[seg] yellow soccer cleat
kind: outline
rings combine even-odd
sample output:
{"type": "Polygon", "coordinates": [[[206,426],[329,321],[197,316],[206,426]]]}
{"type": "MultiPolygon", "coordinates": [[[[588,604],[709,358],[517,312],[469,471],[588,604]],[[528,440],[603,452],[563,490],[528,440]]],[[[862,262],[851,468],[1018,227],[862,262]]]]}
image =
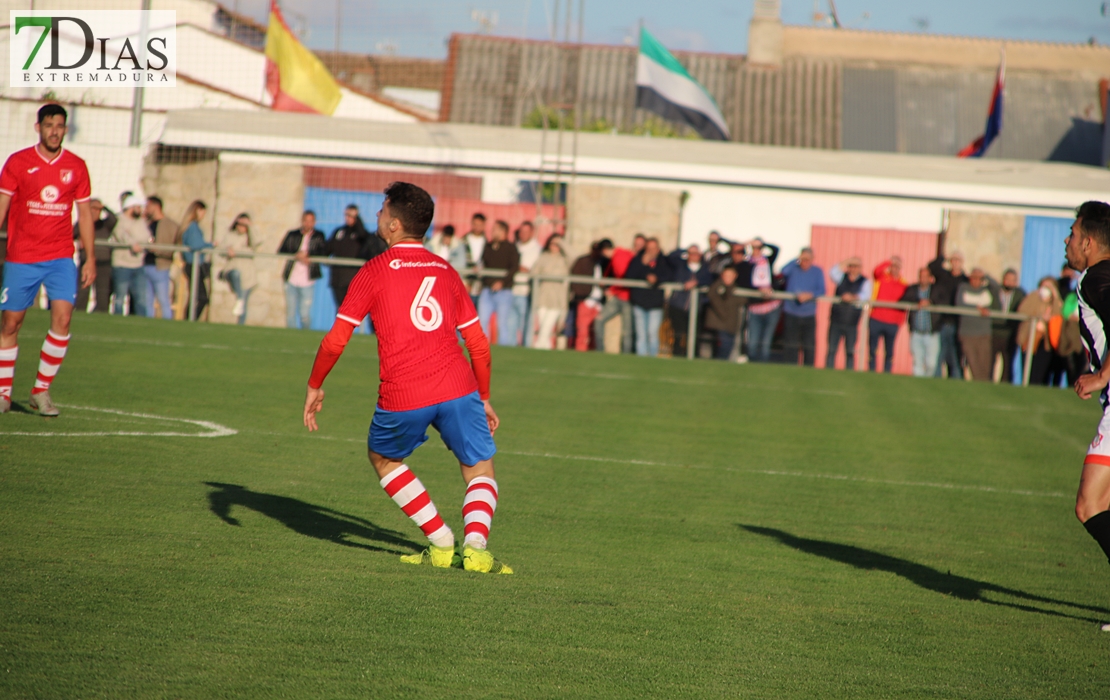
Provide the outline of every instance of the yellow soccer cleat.
{"type": "Polygon", "coordinates": [[[464,546],[463,551],[463,568],[468,571],[483,573],[502,574],[512,574],[513,570],[507,565],[495,559],[492,554],[485,549],[479,549],[469,546],[464,546]]]}
{"type": "Polygon", "coordinates": [[[430,545],[419,553],[399,557],[403,563],[418,565],[430,565],[439,568],[450,568],[452,565],[452,561],[456,556],[454,547],[438,547],[430,545]]]}

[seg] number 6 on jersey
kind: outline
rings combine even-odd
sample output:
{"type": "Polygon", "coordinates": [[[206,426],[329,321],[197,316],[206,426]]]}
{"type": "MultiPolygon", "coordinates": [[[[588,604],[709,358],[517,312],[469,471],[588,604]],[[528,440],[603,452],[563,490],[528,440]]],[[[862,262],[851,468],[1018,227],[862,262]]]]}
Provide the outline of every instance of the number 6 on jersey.
{"type": "Polygon", "coordinates": [[[410,308],[410,317],[416,329],[425,332],[432,332],[441,326],[443,319],[442,310],[437,300],[431,296],[436,279],[433,275],[424,278],[410,308]]]}

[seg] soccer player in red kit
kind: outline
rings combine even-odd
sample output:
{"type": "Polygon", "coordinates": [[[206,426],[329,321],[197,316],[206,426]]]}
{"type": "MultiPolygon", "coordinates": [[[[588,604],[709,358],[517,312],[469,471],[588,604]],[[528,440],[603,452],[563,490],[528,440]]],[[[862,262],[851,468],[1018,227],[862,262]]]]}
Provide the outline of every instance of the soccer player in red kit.
{"type": "Polygon", "coordinates": [[[422,553],[403,556],[402,562],[447,568],[456,562],[454,533],[444,522],[423,486],[403,461],[426,440],[428,426],[434,427],[459,461],[466,489],[463,507],[464,537],[461,561],[463,569],[484,573],[512,574],[511,568],[494,558],[487,550],[488,534],[499,496],[492,459],[496,450],[492,436],[500,421],[489,401],[490,357],[489,344],[479,325],[477,312],[459,275],[450,265],[423,247],[423,235],[433,221],[434,205],[428,193],[413,184],[397,182],[385,189],[386,198],[378,214],[378,234],[390,248],[365,264],[354,278],[331,330],[321,342],[308,383],[302,420],[311,432],[317,429],[316,415],[321,409],[324,396],[322,384],[361,321],[370,314],[377,334],[380,380],[378,401],[368,436],[369,458],[385,491],[427,536],[430,544],[422,553]],[[471,358],[467,364],[455,333],[461,333],[471,358]]]}
{"type": "Polygon", "coordinates": [[[67,111],[58,104],[48,104],[39,109],[35,127],[40,139],[37,145],[11,154],[0,171],[0,221],[8,217],[7,257],[0,289],[0,414],[8,412],[11,406],[11,393],[18,350],[18,336],[27,310],[32,304],[40,286],[45,286],[50,304],[51,324],[41,351],[38,373],[29,402],[30,407],[45,416],[58,416],[58,411],[48,392],[65,356],[70,336],[69,329],[77,294],[78,274],[73,263],[72,208],[76,202],[80,238],[87,257],[80,271],[80,283],[85,289],[95,281],[94,224],[90,206],[90,181],[85,162],[61,147],[67,128],[67,111]]]}

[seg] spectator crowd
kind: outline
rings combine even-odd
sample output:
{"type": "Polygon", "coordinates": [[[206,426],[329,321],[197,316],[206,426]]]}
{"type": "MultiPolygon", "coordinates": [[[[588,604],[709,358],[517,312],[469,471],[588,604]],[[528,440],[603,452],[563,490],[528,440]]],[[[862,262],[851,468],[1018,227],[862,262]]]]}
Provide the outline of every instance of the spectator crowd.
{"type": "Polygon", "coordinates": [[[962,254],[954,251],[908,274],[897,254],[866,271],[856,255],[824,270],[814,263],[814,251],[807,247],[775,273],[780,248],[758,238],[734,243],[711,231],[706,246],[692,245],[666,253],[656,238],[636,234],[629,249],[617,246],[608,238],[595,241],[586,254],[570,259],[562,235],[554,234],[541,246],[529,221],[511,232],[507,222],[494,221],[488,236],[485,216],[475,213],[468,233],[459,239],[451,226],[430,239],[427,246],[461,271],[473,265],[478,270],[472,289],[483,329],[501,345],[521,345],[542,349],[606,350],[647,356],[686,355],[693,342],[696,355],[740,362],[783,362],[814,366],[820,297],[830,296],[824,366],[832,368],[842,347],[848,369],[857,367],[856,348],[862,331],[866,333],[863,362],[870,371],[891,372],[902,327],[906,327],[914,376],[1010,382],[1020,375],[1027,341],[1032,333],[1031,383],[1070,384],[1087,367],[1079,336],[1075,273],[1065,267],[1060,278],[1045,277],[1032,295],[1020,288],[1016,271],[1007,269],[999,282],[977,267],[966,271],[962,254]],[[1036,316],[1036,321],[992,318],[991,311],[1036,316]],[[967,313],[934,311],[932,307],[964,307],[967,313]],[[533,301],[529,272],[538,277],[533,301]],[[695,312],[694,337],[690,338],[690,314],[695,312]],[[570,274],[575,281],[547,279],[570,274]],[[638,284],[627,286],[613,280],[636,280],[638,284]]]}
{"type": "MultiPolygon", "coordinates": [[[[848,369],[857,368],[856,348],[861,330],[866,329],[866,367],[871,371],[891,372],[899,331],[906,325],[914,376],[1010,382],[1020,373],[1028,339],[1032,336],[1031,384],[1071,384],[1088,366],[1079,335],[1077,275],[1065,266],[1059,278],[1044,277],[1029,294],[1019,286],[1017,272],[1007,269],[999,282],[977,267],[965,269],[963,255],[955,250],[910,273],[896,254],[867,272],[856,255],[823,270],[808,246],[775,273],[780,248],[759,238],[734,243],[711,231],[705,247],[693,245],[666,252],[657,238],[636,234],[626,249],[605,238],[594,242],[586,254],[570,259],[563,236],[555,232],[541,243],[530,220],[516,226],[475,213],[465,235],[446,224],[426,240],[426,247],[467,277],[483,331],[499,344],[549,349],[604,350],[648,356],[693,354],[737,362],[781,362],[815,365],[818,299],[830,295],[824,365],[832,369],[842,348],[848,369]],[[1034,317],[1024,320],[990,318],[992,310],[1034,317]],[[967,308],[968,314],[932,310],[943,306],[967,308]]],[[[79,294],[78,309],[170,319],[187,317],[194,254],[211,247],[201,227],[208,210],[203,201],[192,201],[179,222],[166,215],[161,198],[123,192],[117,213],[95,198],[91,202],[96,239],[113,245],[96,247],[97,283],[79,294]],[[169,252],[151,245],[185,246],[186,252],[169,252]]],[[[344,210],[344,223],[328,235],[316,227],[316,212],[304,210],[299,226],[287,232],[275,252],[287,256],[282,269],[288,328],[309,328],[315,287],[324,273],[316,259],[327,256],[368,261],[386,249],[383,241],[366,227],[356,204],[344,210]]],[[[225,283],[236,299],[232,314],[241,325],[247,321],[251,293],[258,281],[253,254],[260,252],[249,213],[242,212],[214,239],[224,256],[214,283],[225,283]]],[[[328,285],[338,308],[359,266],[332,264],[328,285]]],[[[205,257],[196,282],[196,317],[201,317],[209,301],[210,258],[205,257]]]]}

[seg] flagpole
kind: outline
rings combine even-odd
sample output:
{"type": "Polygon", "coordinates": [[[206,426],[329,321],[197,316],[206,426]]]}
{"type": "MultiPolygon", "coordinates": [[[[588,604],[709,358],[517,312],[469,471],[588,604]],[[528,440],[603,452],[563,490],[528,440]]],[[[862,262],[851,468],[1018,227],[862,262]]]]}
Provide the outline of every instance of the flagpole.
{"type": "MultiPolygon", "coordinates": [[[[341,41],[341,6],[342,0],[336,0],[336,13],[335,36],[335,47],[334,51],[336,55],[335,59],[337,62],[340,51],[341,41]]],[[[332,65],[338,65],[338,62],[332,65]]]]}

